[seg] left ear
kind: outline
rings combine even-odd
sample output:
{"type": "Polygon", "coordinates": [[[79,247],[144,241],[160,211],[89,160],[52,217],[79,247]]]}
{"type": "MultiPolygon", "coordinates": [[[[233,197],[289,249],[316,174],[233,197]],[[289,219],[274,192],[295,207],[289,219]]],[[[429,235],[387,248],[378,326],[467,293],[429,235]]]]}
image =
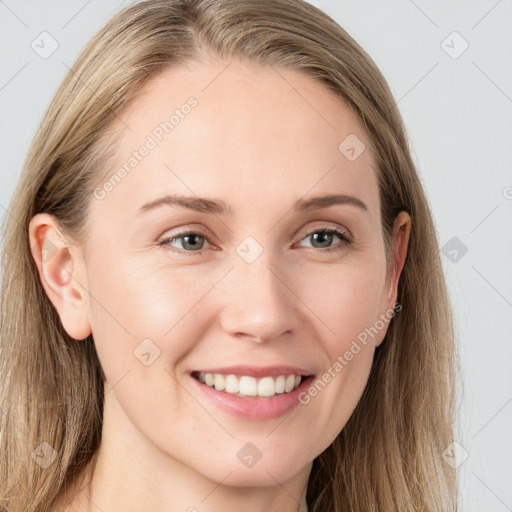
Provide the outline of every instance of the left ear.
{"type": "Polygon", "coordinates": [[[398,287],[398,283],[406,258],[411,227],[411,220],[409,214],[405,211],[401,211],[397,216],[394,223],[392,239],[392,255],[390,263],[391,267],[388,270],[388,280],[389,284],[388,295],[388,308],[393,308],[397,299],[398,287]]]}

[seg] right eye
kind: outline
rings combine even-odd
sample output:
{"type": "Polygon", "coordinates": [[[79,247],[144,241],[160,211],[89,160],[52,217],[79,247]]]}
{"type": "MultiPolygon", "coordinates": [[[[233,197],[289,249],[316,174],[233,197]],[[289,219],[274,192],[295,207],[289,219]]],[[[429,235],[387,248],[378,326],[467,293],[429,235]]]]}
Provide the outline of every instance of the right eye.
{"type": "Polygon", "coordinates": [[[177,233],[171,237],[164,238],[157,244],[174,252],[183,253],[198,253],[202,251],[205,241],[209,243],[207,236],[199,232],[190,231],[186,231],[177,233]],[[173,245],[178,240],[182,247],[181,250],[172,249],[173,245]]]}

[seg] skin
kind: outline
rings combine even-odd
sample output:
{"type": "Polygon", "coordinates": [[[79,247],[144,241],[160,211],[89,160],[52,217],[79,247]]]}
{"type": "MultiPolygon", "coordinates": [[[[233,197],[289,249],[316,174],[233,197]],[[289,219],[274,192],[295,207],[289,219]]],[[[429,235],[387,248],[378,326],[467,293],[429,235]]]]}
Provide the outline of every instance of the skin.
{"type": "Polygon", "coordinates": [[[116,166],[121,166],[161,121],[193,95],[199,103],[103,200],[91,198],[89,217],[91,229],[85,248],[67,239],[50,214],[37,214],[30,223],[30,239],[41,280],[69,335],[79,342],[92,332],[106,378],[103,440],[90,486],[77,493],[73,510],[144,511],[195,510],[209,512],[228,510],[296,512],[305,491],[314,458],[329,446],[349,419],[367,383],[374,350],[383,341],[388,322],[308,405],[299,404],[288,416],[266,421],[246,421],[219,409],[202,395],[188,373],[208,366],[291,364],[321,376],[366,328],[370,327],[396,303],[398,280],[405,260],[410,230],[410,217],[403,211],[396,220],[393,238],[393,266],[386,268],[375,163],[368,138],[357,116],[324,86],[301,72],[241,63],[211,59],[162,73],[148,84],[143,95],[120,116],[129,129],[119,123],[116,166]],[[167,205],[141,215],[137,212],[145,202],[173,193],[221,199],[232,208],[232,216],[202,213],[167,205]],[[306,212],[292,211],[296,200],[335,193],[353,194],[367,205],[367,212],[349,203],[306,212]],[[351,162],[337,149],[341,141],[352,132],[367,146],[357,159],[351,162]],[[264,249],[257,260],[248,264],[235,250],[248,234],[264,249]],[[147,337],[161,350],[152,364],[145,367],[132,352],[147,337]],[[349,245],[334,234],[331,242],[317,243],[307,229],[315,229],[321,238],[325,226],[347,230],[354,239],[349,245]],[[263,457],[249,469],[235,455],[248,442],[255,444],[263,457]],[[178,237],[166,247],[158,243],[190,229],[208,237],[196,240],[197,251],[178,237]],[[56,247],[54,255],[43,263],[38,256],[47,237],[56,247]],[[329,245],[339,250],[325,252],[329,245]]]}

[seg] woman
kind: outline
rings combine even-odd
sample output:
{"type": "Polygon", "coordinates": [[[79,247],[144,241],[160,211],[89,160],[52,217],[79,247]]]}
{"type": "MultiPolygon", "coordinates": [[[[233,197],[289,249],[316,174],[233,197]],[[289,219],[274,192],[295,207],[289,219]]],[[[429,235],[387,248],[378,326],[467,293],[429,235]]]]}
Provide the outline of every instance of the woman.
{"type": "Polygon", "coordinates": [[[402,121],[386,82],[371,59],[340,26],[321,11],[300,0],[152,0],[136,3],[117,14],[88,44],[59,89],[34,140],[4,230],[1,362],[1,511],[151,510],[342,511],[456,511],[456,475],[441,455],[452,442],[454,362],[452,321],[431,213],[408,149],[402,121]]]}

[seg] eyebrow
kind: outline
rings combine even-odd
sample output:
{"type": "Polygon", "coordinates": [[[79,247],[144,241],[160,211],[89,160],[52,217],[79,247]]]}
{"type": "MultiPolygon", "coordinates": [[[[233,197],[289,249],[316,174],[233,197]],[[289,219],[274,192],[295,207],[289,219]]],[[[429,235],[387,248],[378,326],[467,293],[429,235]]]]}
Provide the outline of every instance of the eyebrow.
{"type": "MultiPolygon", "coordinates": [[[[196,211],[202,213],[206,213],[224,215],[232,215],[232,209],[223,200],[179,195],[166,195],[166,196],[153,200],[144,204],[139,210],[139,214],[152,210],[164,205],[178,206],[196,211]]],[[[342,204],[355,206],[365,211],[369,211],[365,203],[355,196],[344,194],[333,194],[305,199],[301,199],[297,201],[294,207],[295,211],[308,211],[325,208],[333,205],[342,204]]]]}

